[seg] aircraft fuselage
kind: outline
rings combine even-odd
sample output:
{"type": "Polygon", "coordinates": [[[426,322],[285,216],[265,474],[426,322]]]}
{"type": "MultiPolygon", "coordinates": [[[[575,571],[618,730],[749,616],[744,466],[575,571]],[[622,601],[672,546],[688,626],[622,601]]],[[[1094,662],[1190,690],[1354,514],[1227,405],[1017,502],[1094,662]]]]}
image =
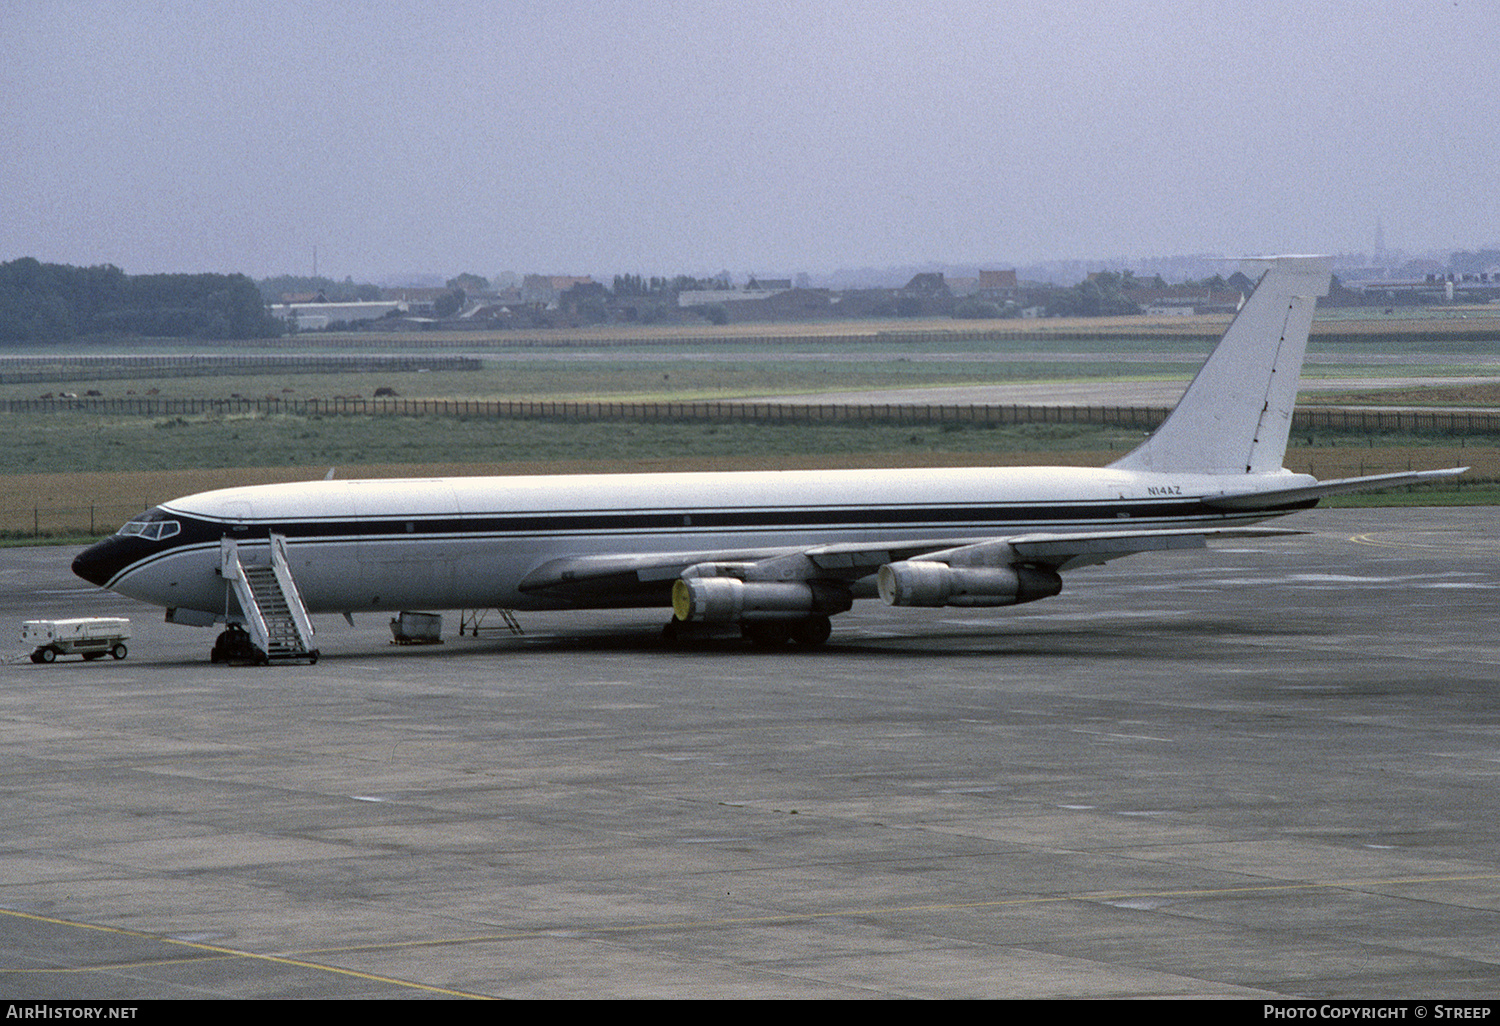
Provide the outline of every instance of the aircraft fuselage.
{"type": "MultiPolygon", "coordinates": [[[[558,593],[526,590],[527,573],[553,559],[611,553],[676,554],[755,559],[823,544],[929,540],[936,548],[1006,534],[1228,526],[1251,523],[1289,510],[1212,510],[1201,500],[1224,491],[1224,477],[1065,467],[460,478],[315,482],[241,487],[192,495],[155,507],[143,531],[115,536],[83,552],[73,566],[81,577],[131,597],[163,607],[223,615],[236,609],[220,574],[220,540],[227,535],[252,556],[273,531],[285,537],[289,560],[308,612],[477,608],[544,609],[668,605],[672,577],[558,593]]],[[[1265,475],[1268,484],[1285,489],[1299,475],[1265,475]]]]}

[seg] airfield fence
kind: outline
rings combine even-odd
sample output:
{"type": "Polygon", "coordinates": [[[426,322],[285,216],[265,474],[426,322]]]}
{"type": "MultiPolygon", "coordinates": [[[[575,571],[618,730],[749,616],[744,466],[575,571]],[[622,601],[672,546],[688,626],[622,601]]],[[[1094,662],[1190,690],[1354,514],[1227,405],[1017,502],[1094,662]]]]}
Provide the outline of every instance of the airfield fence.
{"type": "Polygon", "coordinates": [[[55,355],[0,356],[0,384],[232,375],[346,373],[393,373],[427,371],[477,371],[483,367],[480,358],[454,355],[329,354],[317,355],[272,354],[156,355],[115,355],[55,355]]]}
{"type": "MultiPolygon", "coordinates": [[[[1140,406],[1057,406],[1010,404],[897,404],[767,403],[737,401],[673,402],[480,401],[342,396],[329,398],[242,397],[238,398],[98,397],[0,400],[0,410],[14,414],[76,413],[124,416],[172,416],[237,415],[462,417],[588,421],[683,422],[754,422],[778,424],[877,423],[908,425],[964,425],[1073,424],[1152,430],[1165,419],[1170,407],[1140,406]]],[[[1304,407],[1294,410],[1292,429],[1376,432],[1428,432],[1446,434],[1500,434],[1500,412],[1304,407]]]]}
{"type": "MultiPolygon", "coordinates": [[[[0,538],[23,538],[30,539],[96,536],[112,532],[132,517],[151,507],[152,500],[148,499],[141,504],[40,505],[0,508],[0,538]]],[[[157,497],[157,501],[165,501],[165,497],[157,497]]]]}

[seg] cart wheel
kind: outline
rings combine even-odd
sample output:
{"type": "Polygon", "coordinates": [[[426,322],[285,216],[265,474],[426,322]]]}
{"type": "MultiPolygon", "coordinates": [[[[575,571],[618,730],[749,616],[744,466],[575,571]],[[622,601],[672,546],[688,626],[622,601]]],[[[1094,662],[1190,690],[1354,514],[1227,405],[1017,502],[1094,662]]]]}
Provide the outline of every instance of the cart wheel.
{"type": "Polygon", "coordinates": [[[318,661],[320,654],[319,649],[313,649],[308,652],[309,665],[315,665],[318,661]]]}
{"type": "Polygon", "coordinates": [[[122,643],[117,643],[110,651],[111,656],[116,660],[123,660],[127,655],[127,647],[122,643]]]}
{"type": "Polygon", "coordinates": [[[34,663],[39,664],[43,662],[40,649],[36,651],[32,652],[29,658],[34,663]]]}
{"type": "Polygon", "coordinates": [[[56,659],[57,651],[51,647],[45,647],[37,653],[40,661],[46,663],[51,663],[56,659]]]}

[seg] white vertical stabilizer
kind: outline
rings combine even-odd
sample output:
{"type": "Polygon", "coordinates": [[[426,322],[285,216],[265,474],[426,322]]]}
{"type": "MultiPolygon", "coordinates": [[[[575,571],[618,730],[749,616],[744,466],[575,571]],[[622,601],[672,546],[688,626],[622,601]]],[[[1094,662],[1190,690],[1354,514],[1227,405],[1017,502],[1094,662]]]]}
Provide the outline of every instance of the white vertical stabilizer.
{"type": "Polygon", "coordinates": [[[1246,261],[1247,269],[1265,268],[1257,286],[1167,419],[1146,442],[1113,464],[1112,468],[1144,471],[1225,474],[1275,473],[1282,465],[1316,298],[1328,295],[1331,273],[1327,258],[1308,256],[1281,256],[1246,261]]]}

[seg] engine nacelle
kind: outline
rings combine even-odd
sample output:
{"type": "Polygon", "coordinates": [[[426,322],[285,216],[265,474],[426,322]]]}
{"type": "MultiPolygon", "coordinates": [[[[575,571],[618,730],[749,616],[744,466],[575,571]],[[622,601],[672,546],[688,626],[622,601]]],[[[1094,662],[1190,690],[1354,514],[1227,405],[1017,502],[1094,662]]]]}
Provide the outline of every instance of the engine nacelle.
{"type": "Polygon", "coordinates": [[[839,589],[803,581],[746,581],[731,577],[695,577],[683,577],[675,582],[672,591],[672,604],[676,619],[686,622],[726,623],[756,620],[799,618],[812,613],[839,613],[850,608],[852,603],[847,593],[839,589]]]}
{"type": "Polygon", "coordinates": [[[1062,590],[1062,580],[1055,572],[1020,566],[982,567],[952,567],[940,562],[912,560],[883,565],[878,572],[878,587],[881,598],[889,605],[919,607],[964,606],[1001,606],[1025,603],[1056,595],[1062,590]]]}

